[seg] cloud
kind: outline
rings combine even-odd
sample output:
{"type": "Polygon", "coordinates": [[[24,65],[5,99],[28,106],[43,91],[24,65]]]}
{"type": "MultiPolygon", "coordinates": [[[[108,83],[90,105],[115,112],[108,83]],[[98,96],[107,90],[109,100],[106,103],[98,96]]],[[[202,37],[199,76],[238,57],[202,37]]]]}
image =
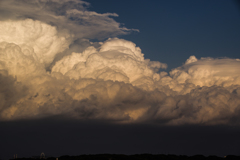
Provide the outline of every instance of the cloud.
{"type": "Polygon", "coordinates": [[[156,61],[145,59],[141,49],[132,42],[122,39],[112,37],[121,34],[127,34],[130,30],[120,26],[116,21],[108,16],[118,16],[114,13],[108,13],[102,14],[87,10],[88,3],[81,1],[59,1],[55,0],[49,1],[26,1],[22,0],[1,1],[0,42],[0,98],[2,102],[0,106],[0,120],[32,119],[60,115],[76,119],[109,120],[118,123],[143,123],[147,122],[168,125],[196,124],[211,125],[220,124],[239,125],[240,103],[240,60],[227,58],[204,58],[198,59],[193,55],[181,66],[172,70],[168,73],[161,70],[168,68],[166,64],[156,61]],[[105,37],[111,37],[102,42],[94,42],[90,40],[105,37]]]}
{"type": "Polygon", "coordinates": [[[68,31],[73,34],[75,39],[82,38],[95,39],[99,39],[117,36],[117,35],[126,34],[132,31],[139,31],[135,29],[128,29],[125,27],[121,27],[119,23],[109,16],[119,16],[115,13],[106,13],[102,14],[87,10],[89,3],[79,0],[33,0],[29,1],[23,0],[2,0],[0,7],[0,20],[10,20],[8,19],[17,20],[34,19],[57,27],[60,34],[68,31]]]}
{"type": "Polygon", "coordinates": [[[152,62],[149,60],[145,60],[140,48],[135,46],[135,44],[131,42],[121,39],[116,38],[112,39],[109,39],[105,42],[97,49],[92,46],[88,47],[83,53],[74,53],[74,52],[70,55],[63,58],[56,63],[52,68],[52,72],[59,72],[71,78],[77,79],[84,78],[102,79],[105,80],[120,81],[133,83],[137,83],[138,80],[142,78],[150,78],[153,82],[153,77],[155,73],[154,71],[155,69],[166,68],[166,64],[158,62],[152,62]]]}
{"type": "MultiPolygon", "coordinates": [[[[202,58],[198,61],[195,56],[191,56],[186,62],[183,66],[177,68],[172,70],[170,73],[171,78],[175,82],[180,86],[188,84],[191,84],[191,88],[197,86],[208,86],[208,87],[216,85],[219,86],[227,87],[233,85],[240,85],[240,73],[239,71],[240,63],[239,59],[231,59],[227,58],[215,59],[207,57],[208,58],[202,58]]],[[[181,88],[182,92],[184,92],[184,88],[186,90],[186,88],[181,87],[178,87],[177,91],[181,91],[180,90],[179,88],[181,88]]],[[[188,93],[191,89],[187,89],[188,93]]],[[[173,85],[171,86],[170,84],[170,88],[174,86],[173,85]]]]}
{"type": "Polygon", "coordinates": [[[57,31],[56,27],[48,25],[45,23],[39,21],[35,21],[31,19],[27,19],[23,20],[15,21],[10,20],[6,21],[2,21],[0,24],[0,33],[1,35],[0,42],[5,42],[12,43],[22,46],[20,45],[25,45],[23,51],[28,50],[29,53],[24,53],[27,54],[32,54],[33,58],[37,58],[39,62],[46,64],[48,64],[52,62],[56,54],[63,51],[68,48],[72,40],[72,39],[71,35],[67,34],[63,35],[64,34],[60,35],[57,31]]]}
{"type": "Polygon", "coordinates": [[[11,76],[9,76],[7,71],[0,70],[0,82],[1,86],[0,91],[0,102],[1,100],[0,109],[0,113],[5,110],[6,110],[19,100],[22,96],[23,97],[27,95],[27,88],[19,82],[20,83],[17,83],[15,78],[11,76]]]}

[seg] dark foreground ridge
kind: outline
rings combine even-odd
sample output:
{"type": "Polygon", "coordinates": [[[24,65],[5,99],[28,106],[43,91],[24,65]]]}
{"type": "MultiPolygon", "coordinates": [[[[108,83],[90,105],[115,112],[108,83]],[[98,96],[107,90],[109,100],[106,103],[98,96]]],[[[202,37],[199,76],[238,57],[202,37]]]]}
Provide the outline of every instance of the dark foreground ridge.
{"type": "MultiPolygon", "coordinates": [[[[41,160],[240,160],[240,156],[230,155],[224,157],[210,156],[196,155],[192,156],[180,155],[169,155],[159,154],[155,155],[149,154],[138,154],[132,155],[114,154],[98,154],[94,155],[88,155],[70,156],[66,155],[59,157],[51,157],[43,159],[43,157],[41,160]]],[[[17,160],[36,160],[40,158],[38,158],[17,158],[17,160]]],[[[13,160],[15,159],[10,159],[13,160]]]]}

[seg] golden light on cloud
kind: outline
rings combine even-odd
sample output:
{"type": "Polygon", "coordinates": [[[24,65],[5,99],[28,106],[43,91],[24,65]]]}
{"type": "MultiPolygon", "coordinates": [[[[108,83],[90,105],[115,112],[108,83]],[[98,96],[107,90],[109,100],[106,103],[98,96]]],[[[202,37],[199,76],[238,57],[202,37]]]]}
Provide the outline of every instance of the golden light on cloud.
{"type": "Polygon", "coordinates": [[[45,14],[40,14],[39,6],[33,1],[26,6],[24,1],[19,0],[19,6],[12,6],[12,1],[4,1],[4,7],[8,8],[9,12],[13,10],[18,11],[19,15],[9,13],[8,18],[1,17],[0,26],[0,78],[1,84],[0,97],[3,101],[0,105],[0,120],[25,119],[57,115],[65,115],[79,119],[107,119],[133,123],[152,120],[167,124],[226,124],[231,123],[231,118],[238,116],[240,108],[240,63],[239,59],[222,58],[224,59],[204,58],[198,59],[194,56],[189,57],[183,65],[174,69],[169,73],[158,71],[167,68],[167,64],[146,59],[140,48],[130,41],[113,37],[117,35],[126,34],[131,30],[122,27],[109,16],[118,16],[114,14],[101,14],[94,12],[86,11],[82,1],[51,1],[58,6],[67,6],[73,3],[78,4],[78,8],[66,7],[66,14],[59,15],[53,5],[44,1],[40,3],[50,6],[41,9],[45,14]],[[92,42],[88,39],[99,38],[112,37],[102,42],[92,42]],[[32,7],[39,11],[31,16],[32,7]]]}

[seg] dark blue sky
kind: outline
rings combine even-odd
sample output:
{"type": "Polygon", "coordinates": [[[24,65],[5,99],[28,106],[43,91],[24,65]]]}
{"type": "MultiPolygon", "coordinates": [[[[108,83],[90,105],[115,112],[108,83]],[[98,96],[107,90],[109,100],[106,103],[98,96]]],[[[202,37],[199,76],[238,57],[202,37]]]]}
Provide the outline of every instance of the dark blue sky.
{"type": "Polygon", "coordinates": [[[154,0],[150,1],[144,0],[123,0],[119,1],[107,0],[85,0],[91,4],[89,10],[95,11],[99,13],[107,13],[105,12],[117,13],[120,17],[113,18],[118,22],[122,23],[128,28],[140,29],[140,33],[133,33],[129,35],[121,37],[137,44],[145,55],[145,57],[155,61],[163,62],[168,64],[168,70],[179,66],[183,64],[189,56],[194,55],[198,58],[205,57],[212,57],[216,58],[220,57],[239,58],[240,48],[240,7],[238,1],[226,0],[181,0],[169,0],[165,1],[159,0],[154,0]]]}

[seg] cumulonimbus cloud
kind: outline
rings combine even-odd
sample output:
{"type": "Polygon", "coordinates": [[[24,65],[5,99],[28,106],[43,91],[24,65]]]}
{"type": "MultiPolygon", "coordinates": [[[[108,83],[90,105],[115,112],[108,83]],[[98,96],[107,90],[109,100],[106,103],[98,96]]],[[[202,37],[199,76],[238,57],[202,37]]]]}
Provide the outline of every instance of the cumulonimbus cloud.
{"type": "Polygon", "coordinates": [[[172,69],[170,73],[162,71],[168,66],[161,62],[145,59],[141,49],[132,42],[122,39],[112,37],[114,35],[125,34],[130,30],[122,27],[109,16],[118,16],[111,13],[100,14],[86,9],[88,3],[81,1],[59,1],[55,0],[47,1],[36,1],[12,0],[10,1],[1,1],[0,42],[0,97],[1,101],[0,108],[0,120],[8,120],[38,118],[56,115],[62,115],[77,119],[109,120],[119,122],[137,123],[148,122],[170,125],[185,124],[232,124],[239,125],[240,105],[240,59],[223,58],[219,59],[207,58],[198,59],[193,55],[180,67],[172,69]],[[87,39],[106,37],[111,37],[103,42],[92,42],[87,39]],[[76,39],[87,43],[83,47],[76,43],[76,39]],[[33,14],[33,8],[38,10],[33,14]]]}

